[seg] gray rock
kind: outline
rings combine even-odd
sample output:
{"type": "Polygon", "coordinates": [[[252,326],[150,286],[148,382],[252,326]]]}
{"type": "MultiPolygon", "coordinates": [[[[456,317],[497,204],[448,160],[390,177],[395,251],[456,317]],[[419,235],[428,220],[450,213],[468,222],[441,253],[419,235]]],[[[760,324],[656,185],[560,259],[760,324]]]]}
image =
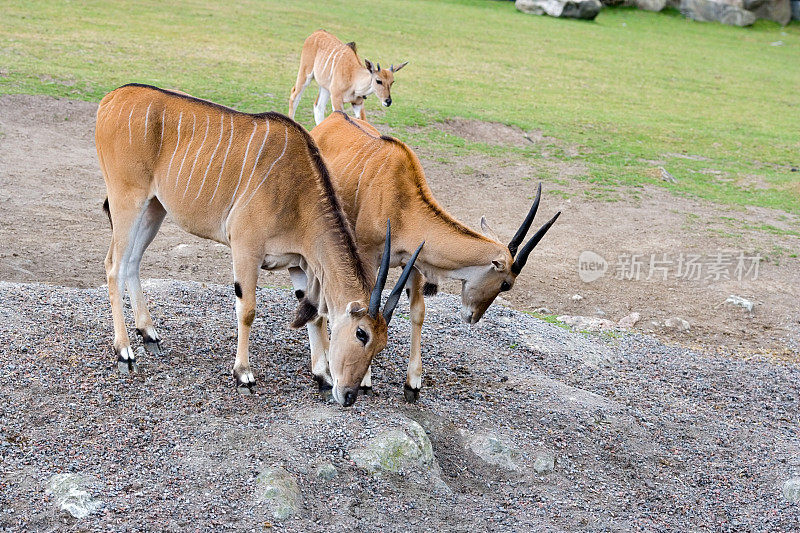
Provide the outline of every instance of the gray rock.
{"type": "Polygon", "coordinates": [[[743,0],[743,8],[754,13],[758,19],[765,19],[775,21],[784,26],[790,22],[792,18],[792,9],[790,0],[743,0]]]}
{"type": "Polygon", "coordinates": [[[756,19],[756,15],[742,7],[741,1],[731,0],[681,0],[680,10],[683,15],[694,20],[705,22],[720,22],[727,25],[744,26],[752,25],[756,19]],[[729,3],[727,2],[735,2],[739,4],[729,3]]]}
{"type": "Polygon", "coordinates": [[[795,503],[800,503],[800,477],[794,477],[787,480],[783,485],[782,491],[784,499],[790,502],[795,503]]]}
{"type": "Polygon", "coordinates": [[[790,4],[791,6],[791,16],[792,20],[800,20],[800,0],[791,0],[790,4]]]}
{"type": "MultiPolygon", "coordinates": [[[[661,179],[670,183],[677,183],[677,179],[663,167],[659,167],[661,175],[661,179]]],[[[666,0],[662,0],[660,9],[651,9],[641,8],[651,11],[660,11],[664,8],[666,4],[666,0]]],[[[646,2],[651,0],[636,0],[639,1],[644,1],[646,2]]]]}
{"type": "Polygon", "coordinates": [[[522,12],[537,15],[549,15],[554,17],[583,19],[592,20],[596,17],[602,7],[600,0],[516,0],[515,5],[516,9],[522,12]]]}
{"type": "Polygon", "coordinates": [[[302,499],[298,485],[294,477],[281,467],[270,467],[262,471],[256,479],[256,499],[260,502],[268,505],[274,518],[280,520],[285,519],[297,513],[302,503],[302,499]]]}
{"type": "Polygon", "coordinates": [[[468,440],[467,446],[476,455],[486,462],[508,470],[515,470],[519,469],[518,461],[521,454],[517,449],[509,445],[506,441],[491,433],[482,433],[474,436],[468,440]]]}
{"type": "Polygon", "coordinates": [[[664,327],[675,331],[682,332],[687,332],[690,330],[690,326],[689,322],[681,318],[677,317],[673,317],[668,319],[664,323],[664,327]]]}
{"type": "Polygon", "coordinates": [[[437,469],[431,443],[423,428],[416,422],[407,420],[404,428],[388,430],[367,442],[366,446],[351,451],[350,456],[357,466],[371,473],[391,472],[396,473],[407,467],[426,469],[437,469]]]}
{"type": "Polygon", "coordinates": [[[93,498],[88,490],[95,483],[91,478],[78,474],[65,473],[52,476],[47,483],[46,493],[51,495],[59,508],[79,519],[84,518],[101,508],[103,504],[100,500],[93,498]]]}
{"type": "Polygon", "coordinates": [[[536,457],[533,467],[538,474],[543,475],[550,473],[554,470],[555,464],[555,459],[553,455],[549,453],[542,453],[536,457]]]}
{"type": "Polygon", "coordinates": [[[724,302],[741,307],[751,313],[753,313],[754,303],[742,297],[734,295],[730,295],[724,302]]]}
{"type": "Polygon", "coordinates": [[[325,463],[318,466],[316,470],[316,476],[321,479],[328,481],[334,478],[338,475],[338,471],[334,465],[330,463],[325,463]]]}
{"type": "MultiPolygon", "coordinates": [[[[662,11],[667,5],[667,0],[633,0],[632,3],[634,6],[644,10],[656,12],[662,11]]],[[[662,168],[662,178],[665,173],[669,175],[667,171],[662,168]]],[[[675,182],[671,175],[670,176],[671,180],[667,180],[670,181],[675,182]]]]}

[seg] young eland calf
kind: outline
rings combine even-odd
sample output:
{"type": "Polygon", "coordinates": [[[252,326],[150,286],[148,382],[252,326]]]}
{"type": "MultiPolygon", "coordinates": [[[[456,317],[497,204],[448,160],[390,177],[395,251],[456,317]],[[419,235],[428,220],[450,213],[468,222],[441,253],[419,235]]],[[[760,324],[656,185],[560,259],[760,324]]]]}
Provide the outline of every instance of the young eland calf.
{"type": "MultiPolygon", "coordinates": [[[[366,257],[378,257],[386,240],[381,229],[383,220],[392,220],[390,265],[395,266],[407,263],[417,242],[425,241],[425,246],[414,265],[409,290],[412,330],[410,358],[405,386],[405,398],[410,402],[417,401],[421,384],[421,329],[425,312],[423,294],[435,294],[439,281],[446,279],[460,280],[462,284],[462,321],[472,324],[477,323],[498,294],[511,289],[532,251],[559,216],[559,212],[540,228],[529,241],[520,247],[532,223],[540,202],[541,186],[526,218],[508,245],[501,243],[482,217],[481,224],[484,234],[477,233],[452,217],[433,198],[420,163],[413,151],[399,140],[382,135],[366,122],[350,118],[345,113],[335,112],[310,132],[331,171],[334,186],[355,232],[359,248],[366,257]]],[[[308,323],[312,355],[325,349],[314,344],[324,329],[324,319],[308,323]]],[[[371,388],[371,376],[368,370],[361,389],[371,388]]]]}
{"type": "Polygon", "coordinates": [[[248,394],[256,383],[249,363],[249,334],[255,315],[255,295],[259,269],[300,268],[318,287],[315,308],[331,321],[330,364],[333,397],[342,405],[351,405],[374,355],[387,345],[387,320],[377,310],[385,276],[373,290],[374,268],[366,266],[359,255],[351,228],[337,198],[326,167],[313,140],[300,125],[278,113],[247,114],[182,93],[131,83],[104,96],[97,111],[96,146],[108,196],[104,205],[112,225],[112,240],[105,262],[114,326],[114,347],[121,372],[136,372],[137,363],[124,322],[122,300],[127,285],[138,331],[149,353],[160,354],[160,342],[142,292],[139,271],[142,255],[155,236],[167,212],[187,232],[228,245],[232,252],[238,340],[233,373],[239,391],[248,394]]]}
{"type": "Polygon", "coordinates": [[[390,90],[394,80],[394,74],[409,62],[405,62],[397,66],[392,65],[389,69],[381,69],[380,64],[375,64],[365,59],[363,66],[358,56],[355,43],[344,44],[336,37],[324,30],[317,30],[306,39],[302,48],[300,65],[296,82],[291,92],[289,115],[293,119],[301,97],[312,79],[316,79],[319,86],[319,94],[314,106],[314,116],[317,125],[324,119],[328,98],[331,98],[333,111],[344,111],[343,104],[351,102],[354,114],[363,120],[366,116],[362,105],[368,95],[375,93],[385,108],[392,104],[390,90]]]}

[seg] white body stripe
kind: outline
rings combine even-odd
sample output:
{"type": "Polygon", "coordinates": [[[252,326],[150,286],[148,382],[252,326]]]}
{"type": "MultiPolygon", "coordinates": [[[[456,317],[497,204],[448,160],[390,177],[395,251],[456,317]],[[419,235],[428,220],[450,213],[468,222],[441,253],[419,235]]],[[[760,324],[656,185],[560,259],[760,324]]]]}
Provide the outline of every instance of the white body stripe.
{"type": "MultiPolygon", "coordinates": [[[[247,190],[250,184],[256,168],[258,164],[270,130],[270,124],[268,119],[265,121],[267,126],[265,135],[257,155],[254,161],[252,169],[247,182],[242,191],[243,195],[247,190]]],[[[236,205],[232,208],[235,209],[236,205]]],[[[237,200],[237,204],[239,203],[237,200]]]]}
{"type": "MultiPolygon", "coordinates": [[[[177,127],[177,137],[176,146],[169,163],[168,168],[165,179],[169,179],[169,175],[171,171],[172,162],[177,152],[179,146],[180,140],[180,134],[182,118],[182,110],[179,114],[179,121],[177,127]]],[[[163,126],[162,129],[163,131],[163,126]]]]}
{"type": "Polygon", "coordinates": [[[158,152],[156,157],[158,157],[159,156],[162,149],[163,141],[163,137],[165,126],[165,124],[164,119],[165,121],[166,108],[162,111],[161,124],[161,130],[159,146],[158,152]]]}
{"type": "Polygon", "coordinates": [[[257,191],[260,187],[267,179],[273,168],[278,161],[284,156],[288,143],[288,129],[285,125],[285,141],[283,149],[281,153],[273,162],[265,175],[250,195],[245,203],[242,208],[246,207],[255,195],[257,191]]]}
{"type": "Polygon", "coordinates": [[[209,205],[214,199],[217,191],[220,184],[222,174],[224,170],[228,155],[229,154],[232,142],[234,130],[233,115],[230,116],[231,122],[231,126],[229,142],[223,160],[220,170],[216,186],[212,195],[209,201],[209,205]]]}
{"type": "Polygon", "coordinates": [[[224,128],[224,115],[220,115],[220,132],[219,139],[212,154],[210,158],[200,186],[194,200],[198,198],[204,186],[206,179],[208,173],[211,167],[214,158],[217,152],[222,140],[224,128]]]}
{"type": "Polygon", "coordinates": [[[334,81],[335,78],[334,78],[336,70],[336,65],[341,56],[345,50],[343,49],[338,52],[338,53],[332,64],[330,74],[329,87],[333,85],[334,81]]]}
{"type": "Polygon", "coordinates": [[[198,158],[201,152],[207,137],[210,124],[210,117],[206,114],[206,127],[204,136],[200,146],[198,147],[189,175],[187,179],[186,187],[182,199],[186,196],[192,177],[198,158]]]}
{"type": "Polygon", "coordinates": [[[254,136],[257,130],[258,124],[254,121],[253,123],[254,127],[248,142],[243,159],[242,167],[240,171],[240,175],[238,179],[237,184],[232,195],[227,210],[229,214],[238,193],[241,183],[250,147],[254,136]]]}
{"type": "Polygon", "coordinates": [[[149,115],[150,109],[152,105],[152,101],[151,101],[147,108],[146,113],[145,123],[144,130],[144,140],[146,140],[147,136],[149,119],[149,115]]]}
{"type": "Polygon", "coordinates": [[[129,114],[129,120],[128,124],[129,128],[129,145],[133,144],[132,143],[132,128],[131,124],[132,116],[136,106],[136,104],[134,104],[131,108],[131,110],[129,114]]]}
{"type": "Polygon", "coordinates": [[[322,67],[319,72],[319,73],[321,77],[324,73],[326,68],[330,60],[336,53],[336,51],[333,51],[329,52],[328,56],[323,66],[322,67]]]}
{"type": "Polygon", "coordinates": [[[196,119],[196,115],[193,113],[192,135],[188,143],[187,142],[187,147],[183,157],[178,171],[176,177],[175,187],[177,187],[179,178],[183,168],[184,164],[195,134],[196,119]]]}

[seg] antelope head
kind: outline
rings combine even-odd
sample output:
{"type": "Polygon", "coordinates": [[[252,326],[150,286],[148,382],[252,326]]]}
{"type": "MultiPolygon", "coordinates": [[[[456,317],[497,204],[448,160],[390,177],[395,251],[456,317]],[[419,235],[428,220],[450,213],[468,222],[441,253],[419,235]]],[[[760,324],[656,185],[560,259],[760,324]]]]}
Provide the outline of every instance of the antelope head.
{"type": "MultiPolygon", "coordinates": [[[[526,263],[531,252],[554,223],[561,213],[559,212],[539,229],[520,250],[519,247],[529,230],[539,206],[541,194],[541,184],[539,184],[536,197],[528,214],[514,236],[506,247],[499,245],[495,256],[488,265],[481,265],[467,268],[468,272],[462,282],[462,306],[461,317],[464,322],[471,324],[477,323],[500,292],[509,291],[513,286],[517,277],[526,263]]],[[[487,224],[485,217],[481,218],[482,232],[499,243],[499,239],[487,224]]]]}
{"type": "Polygon", "coordinates": [[[394,73],[398,71],[409,63],[405,61],[398,66],[391,65],[389,69],[381,69],[380,64],[374,64],[365,58],[365,65],[372,76],[372,81],[371,90],[377,95],[383,106],[388,107],[391,105],[392,101],[390,92],[392,84],[394,83],[394,73]]]}
{"type": "Polygon", "coordinates": [[[386,283],[389,268],[390,252],[390,228],[388,220],[385,247],[378,276],[367,307],[358,301],[350,302],[341,316],[331,318],[331,341],[328,357],[333,386],[332,394],[338,403],[344,406],[351,406],[356,400],[359,387],[371,363],[373,357],[387,345],[387,328],[418,255],[424,243],[420,244],[405,267],[399,279],[387,299],[382,312],[380,310],[381,295],[386,283]]]}

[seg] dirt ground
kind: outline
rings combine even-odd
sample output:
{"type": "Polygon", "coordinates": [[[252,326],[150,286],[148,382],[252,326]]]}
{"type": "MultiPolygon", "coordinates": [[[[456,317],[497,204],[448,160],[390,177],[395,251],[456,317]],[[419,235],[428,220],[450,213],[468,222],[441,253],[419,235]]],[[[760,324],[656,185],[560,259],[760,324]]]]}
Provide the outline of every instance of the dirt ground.
{"type": "MultiPolygon", "coordinates": [[[[459,219],[477,228],[484,213],[501,238],[510,238],[528,209],[540,175],[558,176],[559,183],[544,181],[540,221],[561,209],[561,217],[536,250],[513,290],[503,296],[513,307],[529,311],[544,307],[553,314],[598,316],[615,321],[635,311],[642,317],[634,328],[664,340],[710,351],[734,352],[745,357],[755,352],[797,361],[800,353],[800,258],[800,238],[742,228],[765,223],[781,228],[797,222],[796,216],[760,208],[729,208],[694,199],[678,197],[654,186],[596,196],[589,182],[578,179],[587,171],[580,164],[564,162],[546,152],[537,159],[500,159],[479,155],[458,158],[420,148],[419,153],[430,185],[440,203],[459,219]],[[577,263],[583,251],[594,251],[608,262],[604,276],[592,282],[582,281],[577,263]],[[700,280],[678,277],[678,257],[698,256],[700,280]],[[752,269],[739,281],[736,269],[737,257],[761,256],[756,277],[752,269]],[[756,302],[752,313],[724,302],[732,294],[756,302]],[[687,320],[690,330],[678,331],[662,326],[672,316],[687,320]],[[717,263],[720,280],[706,279],[717,263]],[[629,267],[641,260],[638,280],[629,267]],[[651,257],[656,268],[650,273],[651,257]]],[[[101,207],[105,192],[95,153],[93,135],[96,104],[41,96],[9,95],[0,96],[0,281],[39,282],[79,287],[97,287],[105,282],[103,262],[111,232],[101,207]]],[[[168,220],[145,256],[142,276],[229,284],[232,277],[229,252],[226,247],[190,236],[168,220]]],[[[436,126],[447,132],[472,140],[518,146],[554,142],[534,132],[525,133],[505,126],[458,120],[436,126]]],[[[263,285],[289,286],[287,274],[263,273],[263,285]]],[[[445,289],[457,292],[456,284],[445,289]]]]}

